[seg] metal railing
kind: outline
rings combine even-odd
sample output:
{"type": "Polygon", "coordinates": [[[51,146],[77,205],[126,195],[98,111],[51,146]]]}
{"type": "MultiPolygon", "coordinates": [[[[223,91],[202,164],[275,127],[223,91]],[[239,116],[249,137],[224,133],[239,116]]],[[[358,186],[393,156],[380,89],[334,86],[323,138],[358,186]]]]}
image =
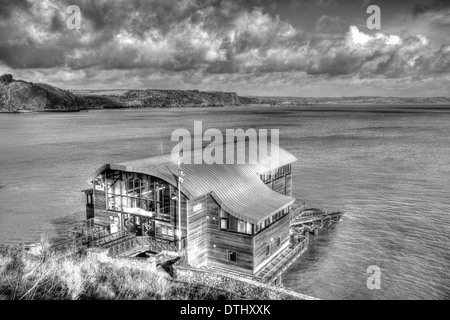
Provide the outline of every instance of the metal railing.
{"type": "Polygon", "coordinates": [[[187,247],[186,246],[186,237],[184,237],[179,240],[169,240],[152,237],[149,237],[149,247],[151,251],[159,252],[162,251],[178,251],[182,250],[187,247]]]}
{"type": "Polygon", "coordinates": [[[136,247],[136,237],[132,235],[130,236],[132,237],[128,237],[120,239],[114,243],[109,245],[108,244],[109,251],[108,249],[108,254],[111,256],[116,256],[124,252],[129,251],[136,247]]]}
{"type": "Polygon", "coordinates": [[[94,246],[98,246],[102,247],[122,238],[123,238],[132,234],[127,231],[120,231],[112,234],[108,234],[105,236],[101,238],[99,238],[91,242],[92,245],[94,246]]]}
{"type": "Polygon", "coordinates": [[[81,238],[74,238],[76,239],[66,240],[68,241],[59,242],[50,246],[49,249],[51,251],[75,251],[80,249],[85,246],[85,244],[81,238]]]}
{"type": "Polygon", "coordinates": [[[80,225],[71,228],[67,230],[70,240],[68,240],[51,245],[49,249],[53,251],[72,250],[78,250],[89,247],[94,246],[104,247],[106,245],[126,236],[130,235],[130,233],[126,231],[122,231],[112,234],[103,226],[95,224],[94,219],[88,219],[80,225]]]}

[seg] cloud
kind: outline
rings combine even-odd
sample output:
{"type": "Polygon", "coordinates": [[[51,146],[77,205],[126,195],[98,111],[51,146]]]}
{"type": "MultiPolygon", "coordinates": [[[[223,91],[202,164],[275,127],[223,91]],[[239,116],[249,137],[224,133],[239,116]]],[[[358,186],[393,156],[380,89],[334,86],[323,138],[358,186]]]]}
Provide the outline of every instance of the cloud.
{"type": "Polygon", "coordinates": [[[450,8],[450,4],[448,0],[434,0],[427,4],[418,4],[414,6],[413,5],[412,14],[416,16],[424,14],[428,12],[437,12],[446,9],[450,8]]]}
{"type": "Polygon", "coordinates": [[[14,11],[17,10],[29,10],[31,6],[31,4],[29,1],[25,0],[9,1],[11,0],[0,0],[0,18],[3,19],[9,19],[14,11]]]}
{"type": "Polygon", "coordinates": [[[333,33],[340,32],[344,26],[344,24],[342,20],[338,17],[337,16],[333,17],[326,15],[322,15],[316,22],[314,30],[315,32],[324,33],[324,32],[329,33],[333,33]]]}
{"type": "MultiPolygon", "coordinates": [[[[172,87],[197,85],[215,87],[206,81],[216,81],[219,91],[221,84],[233,89],[233,80],[238,84],[268,81],[275,87],[310,82],[314,79],[358,79],[362,81],[369,79],[414,79],[418,81],[429,78],[447,76],[450,72],[449,45],[432,50],[430,39],[423,35],[411,35],[407,36],[384,33],[367,34],[355,26],[346,26],[338,16],[322,15],[309,32],[284,20],[279,16],[267,13],[258,1],[174,0],[129,1],[121,0],[107,1],[67,0],[63,1],[49,0],[29,2],[0,0],[2,4],[0,27],[0,60],[4,69],[12,69],[16,73],[53,81],[68,82],[78,86],[91,83],[101,83],[122,87],[132,84],[138,87],[149,85],[157,86],[172,83],[172,87]],[[66,9],[69,4],[79,5],[82,13],[82,30],[69,30],[66,26],[66,9]]],[[[435,24],[445,25],[447,17],[442,11],[440,19],[434,11],[435,24]]],[[[321,1],[320,6],[335,6],[335,1],[321,1]]],[[[433,6],[422,9],[421,14],[431,14],[433,6]]]]}

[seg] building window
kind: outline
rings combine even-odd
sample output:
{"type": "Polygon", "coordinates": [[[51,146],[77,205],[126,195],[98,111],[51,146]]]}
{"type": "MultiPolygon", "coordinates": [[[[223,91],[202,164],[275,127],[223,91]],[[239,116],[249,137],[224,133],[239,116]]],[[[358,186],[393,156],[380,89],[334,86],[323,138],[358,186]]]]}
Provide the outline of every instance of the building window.
{"type": "Polygon", "coordinates": [[[87,194],[87,204],[89,205],[93,205],[93,196],[91,194],[87,194]]]}
{"type": "Polygon", "coordinates": [[[246,222],[246,233],[251,235],[252,233],[253,235],[253,224],[252,224],[248,222],[246,222]]]}
{"type": "Polygon", "coordinates": [[[246,232],[245,223],[246,225],[245,221],[241,220],[238,220],[238,227],[237,232],[241,233],[245,233],[246,232]]]}
{"type": "Polygon", "coordinates": [[[155,220],[155,236],[159,238],[160,237],[164,238],[168,237],[172,238],[174,235],[174,227],[166,223],[155,220]]]}
{"type": "Polygon", "coordinates": [[[220,226],[222,230],[227,230],[228,228],[228,219],[226,218],[221,218],[221,222],[220,226]]]}
{"type": "Polygon", "coordinates": [[[220,228],[223,230],[227,230],[228,228],[228,222],[229,216],[227,212],[226,212],[222,209],[220,209],[220,228]]]}
{"type": "Polygon", "coordinates": [[[287,165],[285,170],[286,172],[286,174],[290,174],[291,172],[291,164],[287,165]]]}
{"type": "Polygon", "coordinates": [[[227,251],[227,260],[231,262],[235,262],[236,264],[237,260],[237,253],[234,251],[227,251]]]}
{"type": "Polygon", "coordinates": [[[220,209],[220,230],[224,230],[241,233],[244,234],[249,234],[249,235],[253,234],[254,229],[253,225],[249,222],[242,220],[239,219],[229,214],[222,209],[220,209]]]}
{"type": "Polygon", "coordinates": [[[266,247],[266,256],[270,254],[270,247],[268,244],[266,247]]]}
{"type": "Polygon", "coordinates": [[[280,248],[281,242],[281,238],[280,235],[277,239],[277,244],[276,242],[278,248],[279,246],[280,248]]]}
{"type": "Polygon", "coordinates": [[[267,184],[268,183],[272,181],[272,176],[270,172],[266,173],[265,173],[261,175],[260,176],[261,180],[265,183],[267,184]]]}

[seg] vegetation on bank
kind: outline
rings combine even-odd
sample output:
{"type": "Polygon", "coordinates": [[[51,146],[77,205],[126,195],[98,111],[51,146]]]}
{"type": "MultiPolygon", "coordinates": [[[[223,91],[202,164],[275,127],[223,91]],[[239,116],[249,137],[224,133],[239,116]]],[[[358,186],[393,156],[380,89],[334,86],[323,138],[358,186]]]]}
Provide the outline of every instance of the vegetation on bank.
{"type": "Polygon", "coordinates": [[[35,83],[14,79],[11,74],[0,75],[0,112],[56,112],[79,111],[90,109],[107,108],[150,108],[161,107],[165,108],[176,107],[218,107],[228,105],[242,105],[237,94],[232,92],[205,92],[197,90],[65,90],[43,83],[35,83]]]}
{"type": "Polygon", "coordinates": [[[165,90],[149,89],[145,90],[103,89],[89,89],[65,90],[43,83],[35,83],[14,79],[11,74],[0,75],[0,112],[24,112],[63,112],[84,111],[89,109],[132,108],[171,108],[194,107],[214,107],[252,105],[355,105],[363,104],[384,105],[450,105],[450,97],[401,98],[395,97],[344,97],[340,98],[334,97],[323,98],[317,97],[251,97],[239,96],[233,92],[186,90],[165,90]]]}
{"type": "Polygon", "coordinates": [[[0,246],[0,300],[10,299],[17,300],[53,300],[84,299],[153,300],[201,300],[238,299],[230,293],[220,292],[216,289],[174,282],[170,277],[165,276],[159,272],[148,271],[127,267],[115,262],[104,263],[88,259],[84,253],[67,254],[55,253],[40,256],[36,256],[23,251],[21,246],[0,246]]]}

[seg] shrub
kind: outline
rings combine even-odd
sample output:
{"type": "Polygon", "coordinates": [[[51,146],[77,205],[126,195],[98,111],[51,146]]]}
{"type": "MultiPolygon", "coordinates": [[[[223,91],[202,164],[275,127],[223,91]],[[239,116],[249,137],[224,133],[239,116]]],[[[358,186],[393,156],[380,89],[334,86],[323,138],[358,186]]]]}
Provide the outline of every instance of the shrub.
{"type": "Polygon", "coordinates": [[[13,81],[13,77],[12,74],[5,74],[0,76],[0,83],[7,84],[11,83],[13,81]]]}

